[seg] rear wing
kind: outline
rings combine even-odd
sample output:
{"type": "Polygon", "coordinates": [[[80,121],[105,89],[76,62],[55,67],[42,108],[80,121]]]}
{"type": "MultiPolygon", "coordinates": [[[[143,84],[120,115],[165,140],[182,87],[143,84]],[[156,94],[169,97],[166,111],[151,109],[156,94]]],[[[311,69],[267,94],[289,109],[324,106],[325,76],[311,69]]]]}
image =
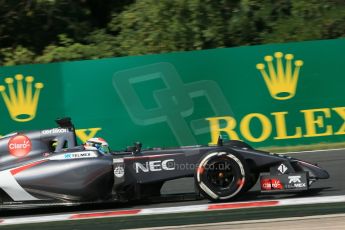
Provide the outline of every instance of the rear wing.
{"type": "Polygon", "coordinates": [[[70,117],[65,117],[61,118],[57,118],[56,120],[56,124],[57,123],[59,127],[64,128],[73,128],[74,130],[74,125],[73,125],[70,117]]]}

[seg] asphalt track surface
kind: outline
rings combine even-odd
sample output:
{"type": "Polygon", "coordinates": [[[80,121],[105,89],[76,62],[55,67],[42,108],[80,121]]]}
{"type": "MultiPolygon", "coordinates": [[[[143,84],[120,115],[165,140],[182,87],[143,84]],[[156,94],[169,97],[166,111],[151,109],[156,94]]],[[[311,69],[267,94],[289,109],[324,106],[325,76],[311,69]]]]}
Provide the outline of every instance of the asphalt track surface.
{"type": "MultiPolygon", "coordinates": [[[[251,201],[256,200],[279,199],[316,196],[324,196],[345,195],[345,183],[344,179],[345,175],[345,149],[340,149],[338,150],[315,151],[286,154],[290,156],[313,163],[318,163],[318,165],[327,170],[330,175],[330,179],[324,180],[320,180],[313,184],[311,188],[308,192],[299,193],[271,194],[260,194],[259,183],[258,183],[248,192],[244,195],[235,201],[251,201]]],[[[198,200],[178,201],[163,201],[159,203],[146,202],[139,204],[134,203],[124,204],[119,204],[73,207],[57,208],[41,209],[18,211],[0,211],[0,217],[11,216],[36,215],[69,212],[94,211],[98,211],[117,208],[122,209],[150,208],[163,207],[168,207],[192,205],[210,203],[206,200],[198,200]]],[[[173,193],[175,194],[186,193],[194,191],[194,185],[193,178],[185,178],[169,182],[163,186],[162,193],[173,193]]]]}

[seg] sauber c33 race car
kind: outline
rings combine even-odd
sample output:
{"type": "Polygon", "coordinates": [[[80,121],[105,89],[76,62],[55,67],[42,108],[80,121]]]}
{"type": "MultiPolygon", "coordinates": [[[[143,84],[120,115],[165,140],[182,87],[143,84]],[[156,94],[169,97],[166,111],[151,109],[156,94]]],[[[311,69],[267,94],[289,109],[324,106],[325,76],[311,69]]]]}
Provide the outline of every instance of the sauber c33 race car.
{"type": "Polygon", "coordinates": [[[14,133],[4,136],[0,140],[0,207],[24,207],[28,205],[65,205],[89,203],[102,203],[137,200],[155,197],[159,197],[162,185],[166,182],[175,179],[186,177],[194,177],[196,193],[212,201],[229,201],[244,194],[255,185],[259,178],[262,192],[269,192],[306,191],[316,180],[329,178],[327,171],[313,164],[289,157],[256,150],[245,143],[240,141],[223,141],[219,139],[217,146],[193,146],[173,148],[160,148],[142,149],[140,142],[122,151],[113,151],[108,154],[104,154],[96,150],[86,150],[83,145],[77,145],[74,127],[69,118],[57,119],[58,128],[14,133]]]}

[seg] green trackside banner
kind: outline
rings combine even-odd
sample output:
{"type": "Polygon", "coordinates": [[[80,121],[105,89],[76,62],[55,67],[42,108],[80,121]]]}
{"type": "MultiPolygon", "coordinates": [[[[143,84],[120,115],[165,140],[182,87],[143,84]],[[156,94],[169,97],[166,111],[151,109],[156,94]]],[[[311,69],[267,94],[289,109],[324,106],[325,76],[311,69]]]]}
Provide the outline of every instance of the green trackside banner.
{"type": "Polygon", "coordinates": [[[54,127],[56,117],[70,116],[77,127],[77,133],[80,143],[96,135],[105,138],[113,149],[120,149],[138,140],[146,147],[204,144],[215,144],[219,135],[231,139],[239,139],[249,143],[256,147],[300,145],[324,142],[345,142],[345,39],[218,49],[129,57],[35,65],[28,65],[0,68],[0,135],[19,130],[40,129],[54,127]]]}

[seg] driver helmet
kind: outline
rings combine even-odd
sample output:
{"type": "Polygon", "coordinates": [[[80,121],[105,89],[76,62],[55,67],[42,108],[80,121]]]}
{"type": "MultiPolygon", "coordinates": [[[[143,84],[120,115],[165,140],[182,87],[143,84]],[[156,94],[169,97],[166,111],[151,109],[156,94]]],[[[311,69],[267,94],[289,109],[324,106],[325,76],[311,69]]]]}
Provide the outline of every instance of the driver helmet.
{"type": "Polygon", "coordinates": [[[84,145],[84,146],[86,150],[97,150],[104,154],[106,154],[110,153],[110,151],[108,143],[102,138],[95,137],[88,140],[86,142],[84,145]]]}

